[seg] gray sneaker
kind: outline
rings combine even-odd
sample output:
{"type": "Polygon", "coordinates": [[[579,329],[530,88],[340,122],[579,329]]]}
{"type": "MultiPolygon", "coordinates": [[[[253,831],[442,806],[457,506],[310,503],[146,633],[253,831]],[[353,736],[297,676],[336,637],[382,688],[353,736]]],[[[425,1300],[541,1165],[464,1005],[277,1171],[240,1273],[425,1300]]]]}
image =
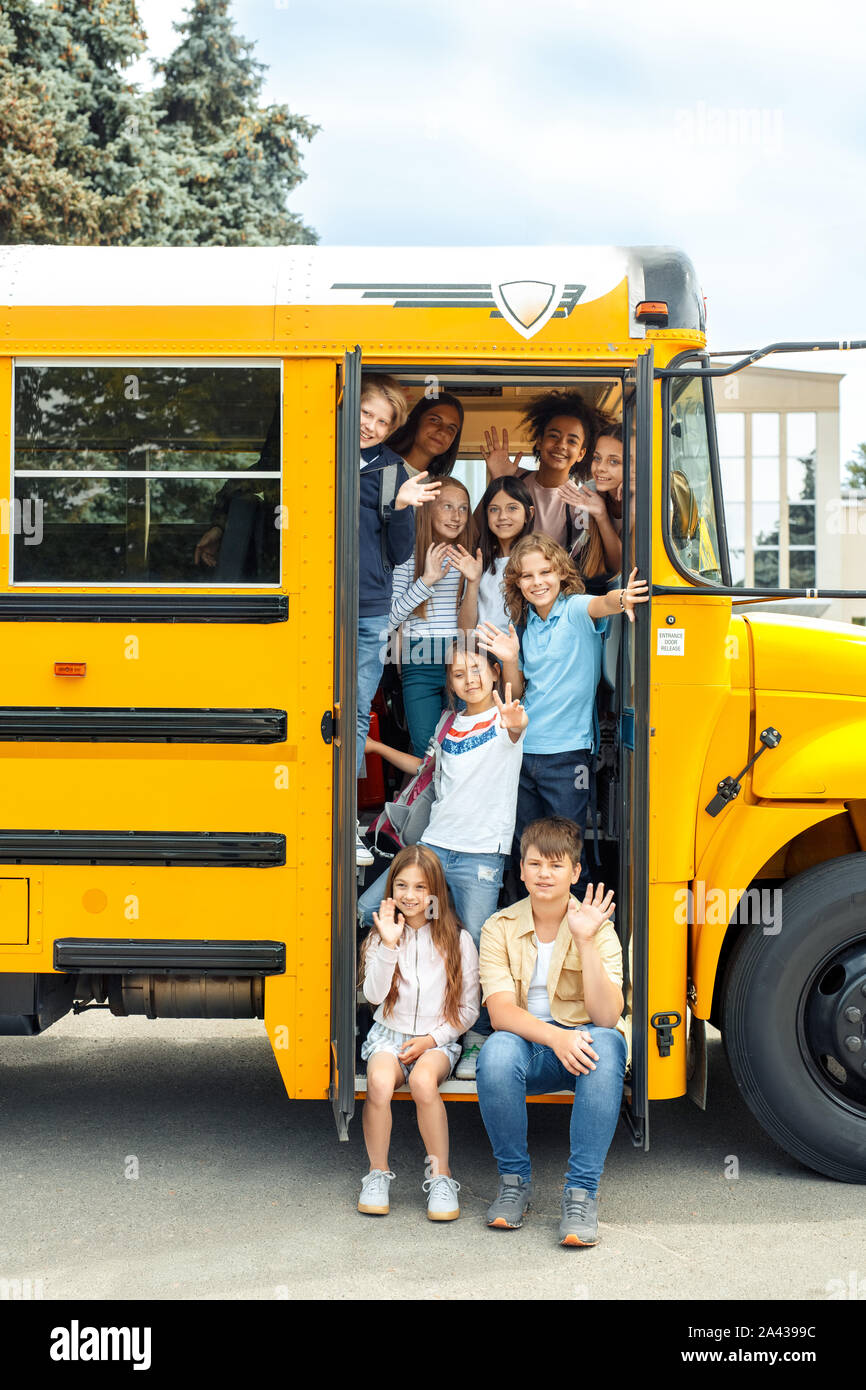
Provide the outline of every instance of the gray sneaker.
{"type": "Polygon", "coordinates": [[[598,1242],[598,1198],[590,1198],[586,1189],[566,1188],[563,1193],[561,1207],[562,1214],[559,1230],[560,1244],[564,1246],[592,1246],[598,1242]]]}
{"type": "Polygon", "coordinates": [[[497,1197],[487,1210],[487,1224],[491,1227],[505,1229],[516,1229],[522,1226],[524,1214],[531,1204],[532,1190],[531,1182],[523,1180],[517,1175],[500,1175],[499,1188],[497,1197]]]}
{"type": "Polygon", "coordinates": [[[389,1213],[389,1184],[396,1177],[393,1172],[385,1170],[371,1170],[362,1180],[361,1192],[358,1203],[358,1211],[365,1214],[384,1215],[389,1213]]]}

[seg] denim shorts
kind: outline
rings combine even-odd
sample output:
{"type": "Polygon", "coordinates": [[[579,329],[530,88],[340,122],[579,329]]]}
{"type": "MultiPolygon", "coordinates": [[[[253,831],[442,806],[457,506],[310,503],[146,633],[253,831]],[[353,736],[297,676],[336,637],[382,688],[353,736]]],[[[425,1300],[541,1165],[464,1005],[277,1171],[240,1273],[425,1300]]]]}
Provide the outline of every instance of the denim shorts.
{"type": "MultiPolygon", "coordinates": [[[[415,1035],[397,1032],[380,1023],[374,1022],[362,1046],[361,1057],[365,1061],[377,1053],[388,1052],[396,1056],[415,1035]]],[[[462,1047],[458,1041],[439,1045],[430,1051],[441,1051],[448,1057],[450,1064],[448,1076],[461,1055],[462,1047]]],[[[408,1082],[410,1072],[416,1063],[406,1064],[397,1057],[403,1076],[404,1082],[408,1082]]]]}

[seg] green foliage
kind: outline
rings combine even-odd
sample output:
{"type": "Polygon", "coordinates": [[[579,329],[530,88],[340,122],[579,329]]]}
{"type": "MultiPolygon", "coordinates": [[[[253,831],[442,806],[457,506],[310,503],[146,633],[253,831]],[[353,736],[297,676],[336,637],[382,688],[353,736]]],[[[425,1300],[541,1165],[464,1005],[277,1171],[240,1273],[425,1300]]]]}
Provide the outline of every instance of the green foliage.
{"type": "Polygon", "coordinates": [[[304,177],[300,164],[299,139],[311,140],[318,128],[302,117],[293,116],[285,105],[258,106],[265,67],[252,57],[253,45],[237,37],[228,12],[228,0],[194,0],[187,18],[174,26],[183,38],[169,59],[155,67],[164,80],[155,95],[160,134],[169,139],[181,192],[165,238],[172,244],[213,245],[270,245],[315,241],[315,234],[286,209],[286,197],[304,177]]]}
{"type": "Polygon", "coordinates": [[[43,21],[30,0],[17,0],[0,7],[0,241],[6,244],[25,242],[93,242],[98,238],[100,202],[98,191],[82,182],[61,158],[61,145],[84,135],[80,122],[69,121],[68,86],[44,59],[43,44],[53,42],[56,23],[55,11],[48,11],[43,21]],[[22,51],[28,51],[35,61],[25,65],[19,61],[22,51]]]}
{"type": "Polygon", "coordinates": [[[127,70],[145,50],[146,38],[133,0],[0,0],[0,239],[5,242],[51,242],[87,244],[264,245],[314,241],[316,236],[286,206],[287,196],[303,177],[298,142],[312,138],[318,128],[281,105],[259,107],[264,68],[252,55],[253,45],[237,36],[228,13],[228,0],[194,0],[184,21],[174,26],[182,36],[177,50],[157,70],[164,80],[155,93],[144,92],[127,80],[127,70]]]}
{"type": "Polygon", "coordinates": [[[856,449],[854,458],[847,463],[847,475],[845,480],[847,487],[855,491],[866,491],[866,443],[860,443],[856,449]]]}

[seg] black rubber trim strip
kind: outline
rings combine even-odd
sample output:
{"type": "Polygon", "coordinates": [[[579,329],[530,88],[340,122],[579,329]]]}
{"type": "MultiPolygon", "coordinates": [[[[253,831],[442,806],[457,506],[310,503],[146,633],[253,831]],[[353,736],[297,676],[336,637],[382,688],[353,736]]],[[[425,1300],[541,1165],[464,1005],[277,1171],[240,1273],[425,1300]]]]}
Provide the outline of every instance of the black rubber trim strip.
{"type": "Polygon", "coordinates": [[[281,834],[163,832],[0,830],[0,864],[82,864],[226,867],[279,867],[286,863],[285,836],[281,834]]]}
{"type": "Polygon", "coordinates": [[[124,973],[261,976],[285,973],[285,943],[270,941],[251,941],[144,939],[63,938],[55,940],[53,962],[55,970],[118,974],[124,973]]]}
{"type": "Polygon", "coordinates": [[[119,743],[162,742],[222,744],[273,744],[286,742],[287,716],[285,711],[274,709],[204,709],[73,707],[0,707],[0,741],[41,742],[112,742],[119,743]]]}
{"type": "Polygon", "coordinates": [[[272,595],[208,595],[169,594],[165,595],[69,594],[0,594],[0,622],[19,621],[186,623],[234,623],[265,624],[288,621],[288,596],[282,594],[272,595]]]}

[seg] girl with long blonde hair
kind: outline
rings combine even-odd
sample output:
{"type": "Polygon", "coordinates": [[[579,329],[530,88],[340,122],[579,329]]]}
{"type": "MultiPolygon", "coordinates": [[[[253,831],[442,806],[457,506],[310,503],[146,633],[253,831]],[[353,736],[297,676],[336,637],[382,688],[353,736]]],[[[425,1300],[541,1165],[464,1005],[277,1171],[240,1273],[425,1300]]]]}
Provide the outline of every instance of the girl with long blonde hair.
{"type": "Polygon", "coordinates": [[[390,866],[383,899],[373,917],[374,926],[362,946],[360,971],[363,994],[376,1008],[374,1022],[361,1051],[367,1063],[367,1095],[363,1113],[363,1127],[370,1168],[363,1181],[357,1209],[364,1214],[387,1215],[389,1182],[395,1177],[388,1166],[393,1090],[407,1081],[415,1103],[417,1119],[427,1158],[423,1187],[427,1194],[428,1219],[447,1222],[459,1217],[458,1183],[452,1178],[449,1165],[448,1121],[438,1086],[449,1075],[460,1052],[459,1038],[477,1020],[480,1002],[478,955],[475,945],[450,904],[442,863],[432,850],[421,844],[401,849],[390,866]]]}

